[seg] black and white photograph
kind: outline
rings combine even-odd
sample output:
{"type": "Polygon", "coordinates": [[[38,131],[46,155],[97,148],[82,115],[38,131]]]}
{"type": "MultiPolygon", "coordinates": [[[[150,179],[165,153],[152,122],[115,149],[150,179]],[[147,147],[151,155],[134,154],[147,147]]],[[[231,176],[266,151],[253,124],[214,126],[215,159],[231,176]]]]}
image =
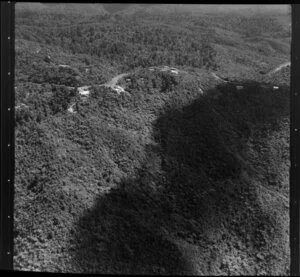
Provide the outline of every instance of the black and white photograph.
{"type": "Polygon", "coordinates": [[[208,276],[257,275],[290,276],[290,270],[290,105],[290,87],[292,20],[290,5],[278,4],[202,4],[84,3],[16,2],[15,7],[15,66],[14,70],[15,122],[13,261],[14,270],[23,271],[93,274],[187,275],[208,276]]]}

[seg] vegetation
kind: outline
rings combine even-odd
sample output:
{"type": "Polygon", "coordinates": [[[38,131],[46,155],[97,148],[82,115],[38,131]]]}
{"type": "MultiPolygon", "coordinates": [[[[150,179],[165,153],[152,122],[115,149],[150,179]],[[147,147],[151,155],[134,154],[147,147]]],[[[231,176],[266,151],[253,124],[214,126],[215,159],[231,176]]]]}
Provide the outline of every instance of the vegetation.
{"type": "Polygon", "coordinates": [[[18,9],[16,13],[16,140],[14,268],[21,270],[87,273],[138,274],[235,275],[289,275],[289,211],[288,206],[289,184],[289,72],[287,67],[271,75],[262,74],[289,60],[289,36],[287,24],[269,13],[264,16],[245,16],[234,13],[228,15],[176,13],[148,12],[129,6],[130,12],[96,15],[87,7],[81,15],[69,13],[62,14],[54,4],[50,9],[18,9]],[[104,84],[123,72],[129,73],[117,82],[125,91],[118,93],[104,84]],[[76,91],[79,86],[90,86],[88,96],[82,96],[76,91]],[[267,39],[272,51],[267,55],[262,51],[267,39]],[[177,71],[164,70],[163,66],[175,67],[177,71]]]}

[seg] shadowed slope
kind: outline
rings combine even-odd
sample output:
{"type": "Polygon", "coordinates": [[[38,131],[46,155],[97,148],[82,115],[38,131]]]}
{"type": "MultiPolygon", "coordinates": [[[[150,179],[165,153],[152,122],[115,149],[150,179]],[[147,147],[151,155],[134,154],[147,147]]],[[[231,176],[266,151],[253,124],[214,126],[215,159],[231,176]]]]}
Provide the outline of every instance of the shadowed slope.
{"type": "Polygon", "coordinates": [[[283,89],[280,93],[275,95],[269,90],[263,91],[258,84],[254,84],[244,91],[235,91],[234,87],[221,86],[196,100],[190,105],[168,110],[157,119],[154,125],[154,140],[145,147],[147,157],[135,178],[126,178],[108,194],[99,196],[92,207],[82,216],[77,225],[74,239],[78,241],[77,251],[74,252],[74,267],[81,272],[138,274],[260,274],[264,272],[271,274],[287,274],[288,260],[288,237],[285,232],[288,213],[285,201],[273,195],[282,189],[272,187],[263,180],[267,175],[267,164],[262,164],[263,172],[259,172],[251,155],[256,148],[248,143],[254,133],[260,144],[264,145],[265,131],[270,130],[271,134],[276,134],[280,129],[282,120],[288,116],[287,90],[283,89]],[[265,198],[273,197],[268,204],[260,201],[265,198]]]}

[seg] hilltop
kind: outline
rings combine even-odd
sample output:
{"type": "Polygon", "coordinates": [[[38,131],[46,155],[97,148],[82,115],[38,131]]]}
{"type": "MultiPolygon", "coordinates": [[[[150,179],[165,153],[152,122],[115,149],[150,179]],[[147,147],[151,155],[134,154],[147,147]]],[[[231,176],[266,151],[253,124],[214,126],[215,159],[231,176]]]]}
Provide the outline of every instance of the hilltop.
{"type": "MultiPolygon", "coordinates": [[[[112,7],[112,13],[92,12],[95,3],[81,7],[86,11],[78,16],[79,5],[71,13],[60,13],[64,9],[72,10],[70,5],[43,4],[35,6],[17,4],[16,23],[16,109],[15,236],[14,268],[18,270],[83,273],[142,274],[234,275],[289,275],[289,66],[269,74],[275,68],[289,61],[290,33],[288,15],[276,16],[272,13],[245,15],[240,13],[191,15],[182,11],[166,14],[146,12],[135,5],[128,5],[122,14],[121,7],[112,7]]],[[[154,9],[157,5],[149,5],[147,9],[154,9]]]]}

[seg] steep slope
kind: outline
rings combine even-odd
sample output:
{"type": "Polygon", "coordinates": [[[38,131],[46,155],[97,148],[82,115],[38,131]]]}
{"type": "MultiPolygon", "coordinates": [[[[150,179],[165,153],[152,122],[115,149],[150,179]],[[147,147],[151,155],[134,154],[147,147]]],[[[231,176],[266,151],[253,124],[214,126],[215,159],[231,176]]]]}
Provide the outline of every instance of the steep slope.
{"type": "Polygon", "coordinates": [[[120,96],[104,88],[95,89],[93,96],[79,105],[78,114],[71,114],[63,110],[47,117],[37,124],[31,120],[18,128],[17,139],[17,199],[24,198],[16,202],[17,218],[17,253],[15,261],[16,268],[70,272],[116,273],[219,274],[256,274],[264,271],[270,274],[286,274],[288,266],[288,241],[286,220],[288,215],[288,175],[283,175],[288,167],[286,159],[288,152],[287,124],[280,128],[288,114],[287,90],[275,95],[272,90],[264,91],[255,86],[241,94],[234,92],[234,87],[220,86],[201,96],[195,81],[170,79],[166,89],[163,84],[168,75],[153,76],[158,83],[152,89],[151,75],[142,72],[131,76],[133,83],[128,89],[132,97],[120,96]],[[26,252],[30,259],[21,259],[26,252]],[[136,81],[144,77],[143,84],[136,81]],[[31,251],[40,255],[31,256],[31,251]]]}

